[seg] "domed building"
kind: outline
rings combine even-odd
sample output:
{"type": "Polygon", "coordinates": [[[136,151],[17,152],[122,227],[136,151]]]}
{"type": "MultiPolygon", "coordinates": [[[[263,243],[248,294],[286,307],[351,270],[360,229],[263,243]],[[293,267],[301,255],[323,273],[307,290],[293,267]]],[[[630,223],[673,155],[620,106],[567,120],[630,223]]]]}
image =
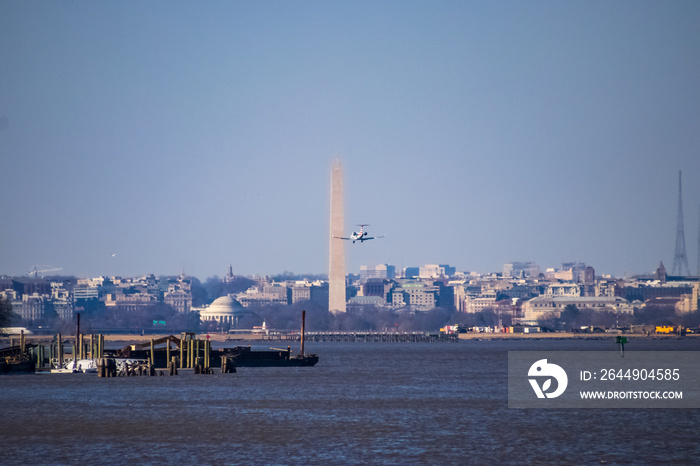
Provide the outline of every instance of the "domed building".
{"type": "Polygon", "coordinates": [[[220,324],[229,324],[234,328],[236,328],[240,317],[249,313],[237,300],[229,296],[225,296],[217,298],[209,306],[197,309],[200,314],[200,320],[203,322],[216,322],[220,324]]]}

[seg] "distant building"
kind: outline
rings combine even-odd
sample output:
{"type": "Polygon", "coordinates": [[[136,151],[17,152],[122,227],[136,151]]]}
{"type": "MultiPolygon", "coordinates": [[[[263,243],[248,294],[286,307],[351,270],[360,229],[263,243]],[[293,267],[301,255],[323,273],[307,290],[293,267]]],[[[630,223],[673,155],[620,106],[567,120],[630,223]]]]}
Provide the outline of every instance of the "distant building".
{"type": "Polygon", "coordinates": [[[182,290],[172,289],[165,293],[163,299],[164,303],[169,305],[179,313],[186,313],[191,311],[192,305],[192,294],[182,290]]]}
{"type": "Polygon", "coordinates": [[[14,290],[18,292],[18,293],[22,291],[17,289],[15,287],[15,280],[8,278],[0,278],[0,292],[7,290],[14,290]]]}
{"type": "Polygon", "coordinates": [[[224,284],[225,283],[233,283],[236,279],[237,277],[233,274],[233,270],[231,265],[229,265],[229,269],[228,269],[227,273],[223,279],[224,284]]]}
{"type": "Polygon", "coordinates": [[[636,282],[625,284],[621,289],[621,296],[630,301],[636,300],[643,301],[647,301],[653,298],[664,298],[666,297],[679,298],[683,295],[692,294],[694,282],[672,282],[648,281],[646,282],[636,282]]]}
{"type": "Polygon", "coordinates": [[[387,305],[386,300],[380,297],[376,296],[356,296],[351,298],[348,302],[349,306],[353,305],[358,306],[371,306],[382,307],[387,305]]]}
{"type": "Polygon", "coordinates": [[[634,309],[630,302],[620,297],[557,297],[538,296],[522,304],[524,323],[528,323],[533,324],[550,313],[558,318],[563,310],[569,305],[574,305],[580,310],[609,311],[617,313],[632,314],[634,309]]]}
{"type": "Polygon", "coordinates": [[[236,294],[235,297],[238,302],[244,307],[268,305],[269,304],[277,304],[286,305],[290,304],[292,292],[288,287],[277,284],[269,284],[263,286],[263,290],[261,292],[256,286],[243,293],[236,294]]]}
{"type": "Polygon", "coordinates": [[[518,283],[512,285],[512,287],[502,290],[501,293],[506,296],[512,299],[528,299],[535,296],[538,292],[538,287],[534,285],[530,284],[522,284],[518,283]]]}
{"type": "Polygon", "coordinates": [[[79,284],[74,287],[73,293],[73,297],[76,301],[80,300],[84,300],[97,299],[100,297],[100,291],[99,287],[95,286],[91,286],[82,284],[79,284]]]}
{"type": "Polygon", "coordinates": [[[73,302],[71,292],[63,287],[63,283],[57,282],[52,282],[51,285],[52,289],[50,298],[53,304],[54,310],[59,319],[69,322],[73,320],[74,312],[73,302]]]}
{"type": "Polygon", "coordinates": [[[392,281],[384,279],[374,278],[366,281],[362,286],[362,295],[366,297],[377,297],[381,298],[384,302],[386,305],[388,301],[387,297],[390,293],[394,285],[392,281]]]}
{"type": "Polygon", "coordinates": [[[449,277],[455,274],[456,269],[446,264],[427,264],[419,268],[419,278],[424,279],[433,279],[443,277],[449,277]]]}
{"type": "Polygon", "coordinates": [[[360,266],[360,281],[364,282],[370,279],[391,279],[395,278],[395,266],[387,264],[383,264],[375,266],[360,266]]]}
{"type": "Polygon", "coordinates": [[[579,286],[573,283],[554,283],[547,286],[544,295],[546,297],[577,297],[581,296],[581,290],[579,286]]]}
{"type": "Polygon", "coordinates": [[[438,307],[452,307],[454,303],[454,294],[452,288],[445,286],[441,283],[436,284],[432,284],[416,281],[406,281],[399,284],[391,290],[391,306],[395,308],[410,307],[416,310],[429,310],[438,307]]]}
{"type": "Polygon", "coordinates": [[[179,313],[185,313],[190,312],[192,305],[191,280],[185,277],[184,273],[182,273],[176,282],[168,284],[168,289],[163,296],[163,302],[169,305],[179,313]]]}
{"type": "Polygon", "coordinates": [[[493,290],[488,290],[478,295],[469,295],[465,296],[463,305],[462,306],[463,312],[470,313],[474,313],[479,312],[486,308],[493,308],[497,300],[497,293],[493,290]]]}
{"type": "Polygon", "coordinates": [[[229,296],[224,296],[216,299],[208,306],[197,308],[193,308],[193,311],[199,312],[201,322],[215,322],[219,324],[224,324],[229,325],[233,328],[237,328],[239,319],[248,313],[244,308],[241,303],[229,296]]]}
{"type": "Polygon", "coordinates": [[[147,293],[139,293],[141,292],[126,294],[122,292],[115,293],[109,293],[104,296],[104,303],[106,308],[115,310],[119,312],[127,314],[153,310],[158,302],[157,296],[147,293]]]}
{"type": "Polygon", "coordinates": [[[675,304],[676,314],[686,314],[698,311],[699,306],[700,292],[700,283],[695,283],[692,289],[691,293],[681,295],[679,301],[675,304]]]}
{"type": "Polygon", "coordinates": [[[585,263],[577,262],[562,263],[562,270],[551,268],[547,269],[545,273],[545,278],[549,280],[557,280],[578,283],[594,284],[595,280],[595,270],[591,267],[587,267],[585,263]]]}
{"type": "Polygon", "coordinates": [[[21,299],[11,302],[13,312],[19,315],[22,319],[32,323],[37,323],[43,320],[46,316],[48,300],[42,295],[34,293],[35,294],[23,294],[21,299]]]}
{"type": "Polygon", "coordinates": [[[328,282],[323,282],[319,281],[311,282],[304,280],[302,281],[296,281],[289,287],[291,291],[291,299],[290,304],[295,304],[305,302],[314,302],[320,305],[324,305],[328,302],[329,294],[328,282]]]}
{"type": "Polygon", "coordinates": [[[503,277],[524,278],[537,277],[540,271],[539,266],[533,262],[512,262],[514,263],[503,264],[503,277]]]}
{"type": "Polygon", "coordinates": [[[20,293],[23,295],[51,295],[51,282],[45,279],[27,278],[17,279],[16,281],[21,287],[20,293]]]}
{"type": "Polygon", "coordinates": [[[663,283],[667,281],[667,273],[662,261],[661,261],[659,266],[656,270],[654,276],[655,280],[657,280],[663,283]]]}

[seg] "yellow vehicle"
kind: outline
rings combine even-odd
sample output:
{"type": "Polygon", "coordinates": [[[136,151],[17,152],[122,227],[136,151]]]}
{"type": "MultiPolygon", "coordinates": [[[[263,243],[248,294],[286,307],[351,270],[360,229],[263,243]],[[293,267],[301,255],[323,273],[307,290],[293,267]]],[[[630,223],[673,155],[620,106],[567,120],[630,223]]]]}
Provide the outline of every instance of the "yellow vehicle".
{"type": "Polygon", "coordinates": [[[675,332],[675,327],[671,326],[656,326],[655,332],[658,333],[666,334],[670,334],[675,332]]]}

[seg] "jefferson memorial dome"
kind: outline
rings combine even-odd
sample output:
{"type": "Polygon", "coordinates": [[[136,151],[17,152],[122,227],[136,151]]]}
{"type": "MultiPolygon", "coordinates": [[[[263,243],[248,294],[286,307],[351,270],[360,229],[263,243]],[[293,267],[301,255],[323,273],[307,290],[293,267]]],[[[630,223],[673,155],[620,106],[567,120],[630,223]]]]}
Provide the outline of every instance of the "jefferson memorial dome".
{"type": "Polygon", "coordinates": [[[237,323],[237,319],[249,312],[235,299],[229,296],[224,296],[216,299],[207,307],[200,309],[200,318],[203,322],[210,321],[215,321],[219,323],[228,323],[234,325],[237,323]]]}

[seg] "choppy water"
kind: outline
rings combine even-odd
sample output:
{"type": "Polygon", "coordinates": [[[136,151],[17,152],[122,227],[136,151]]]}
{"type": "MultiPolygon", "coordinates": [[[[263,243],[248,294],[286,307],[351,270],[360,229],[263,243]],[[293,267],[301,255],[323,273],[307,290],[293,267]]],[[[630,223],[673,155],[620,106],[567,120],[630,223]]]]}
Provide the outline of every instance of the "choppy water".
{"type": "MultiPolygon", "coordinates": [[[[509,463],[513,464],[696,463],[700,458],[700,410],[520,410],[507,408],[507,350],[616,350],[610,338],[603,340],[476,341],[440,344],[312,344],[307,348],[322,357],[314,368],[239,368],[237,374],[197,376],[183,372],[177,377],[145,377],[102,379],[90,374],[48,375],[13,375],[0,377],[0,463],[5,464],[202,464],[464,464],[509,463]]],[[[700,350],[700,340],[632,340],[627,350],[700,350]]]]}

